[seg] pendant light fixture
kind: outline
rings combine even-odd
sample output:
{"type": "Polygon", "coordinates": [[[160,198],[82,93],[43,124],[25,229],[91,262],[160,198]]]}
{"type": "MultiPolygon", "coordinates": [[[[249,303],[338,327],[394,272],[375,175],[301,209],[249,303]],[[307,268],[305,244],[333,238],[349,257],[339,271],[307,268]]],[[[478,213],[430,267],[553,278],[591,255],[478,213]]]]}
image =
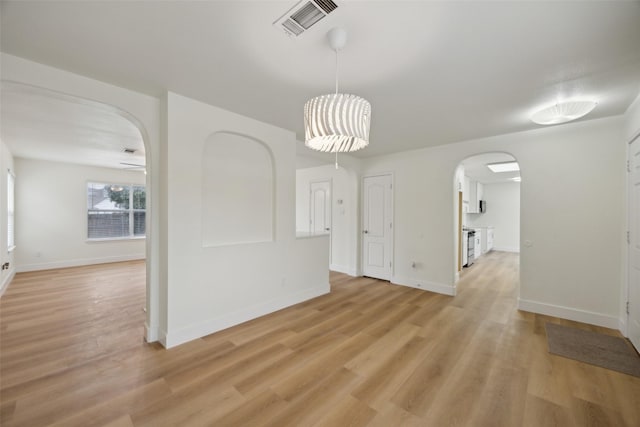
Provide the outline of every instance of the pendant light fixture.
{"type": "Polygon", "coordinates": [[[334,28],[327,33],[328,44],[336,53],[335,93],[318,96],[307,101],[304,107],[305,145],[310,148],[318,151],[336,153],[336,170],[338,167],[337,152],[351,152],[359,150],[367,146],[369,142],[369,135],[371,115],[371,104],[363,98],[352,94],[339,93],[338,78],[338,52],[345,46],[347,38],[346,30],[339,28],[334,28]]]}

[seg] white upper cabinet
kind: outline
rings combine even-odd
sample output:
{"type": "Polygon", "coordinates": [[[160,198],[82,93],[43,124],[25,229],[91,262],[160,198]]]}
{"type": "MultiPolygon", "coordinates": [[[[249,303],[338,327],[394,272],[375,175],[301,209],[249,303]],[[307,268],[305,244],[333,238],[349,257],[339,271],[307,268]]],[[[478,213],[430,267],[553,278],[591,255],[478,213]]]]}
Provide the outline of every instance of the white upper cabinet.
{"type": "Polygon", "coordinates": [[[467,213],[480,213],[479,202],[483,196],[483,184],[469,178],[465,176],[465,188],[463,191],[463,200],[468,202],[468,206],[467,213]]]}
{"type": "Polygon", "coordinates": [[[465,202],[469,202],[470,182],[470,178],[466,176],[464,176],[462,193],[463,191],[463,201],[465,202]]]}

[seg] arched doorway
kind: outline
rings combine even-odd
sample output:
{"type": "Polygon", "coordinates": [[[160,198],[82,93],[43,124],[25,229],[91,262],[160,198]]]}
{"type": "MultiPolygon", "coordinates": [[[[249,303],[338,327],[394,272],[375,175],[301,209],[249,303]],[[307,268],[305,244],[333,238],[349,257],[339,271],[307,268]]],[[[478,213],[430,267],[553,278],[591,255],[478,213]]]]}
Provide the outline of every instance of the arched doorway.
{"type": "Polygon", "coordinates": [[[116,172],[84,177],[73,189],[81,195],[84,190],[86,208],[73,210],[85,218],[75,222],[83,231],[74,230],[76,239],[80,234],[89,246],[80,247],[80,243],[74,245],[72,237],[63,242],[69,246],[66,255],[57,256],[64,251],[43,249],[46,243],[33,245],[29,242],[21,247],[29,253],[23,256],[23,265],[32,270],[80,265],[97,264],[122,260],[146,258],[144,286],[145,290],[146,332],[146,340],[154,340],[147,325],[158,324],[152,320],[157,314],[157,304],[152,304],[151,271],[149,259],[151,255],[150,208],[149,197],[151,186],[149,138],[146,130],[138,119],[119,107],[40,87],[9,81],[2,81],[3,138],[15,157],[82,167],[84,171],[94,168],[111,169],[116,172]],[[91,228],[91,212],[117,220],[104,223],[118,223],[119,229],[91,228]],[[120,252],[114,243],[120,238],[130,238],[139,249],[120,252]],[[89,206],[89,193],[97,189],[96,184],[102,185],[102,192],[109,193],[93,206],[89,206]],[[28,255],[39,259],[24,261],[28,255]],[[123,193],[131,196],[123,199],[123,193]],[[124,235],[130,229],[130,235],[124,235]]]}
{"type": "Polygon", "coordinates": [[[512,154],[501,152],[489,152],[468,157],[461,161],[456,168],[454,178],[454,221],[455,227],[454,238],[456,251],[455,255],[456,283],[460,283],[466,274],[473,269],[476,264],[492,254],[501,253],[516,254],[514,259],[519,260],[520,236],[520,185],[521,179],[519,163],[512,154]]]}

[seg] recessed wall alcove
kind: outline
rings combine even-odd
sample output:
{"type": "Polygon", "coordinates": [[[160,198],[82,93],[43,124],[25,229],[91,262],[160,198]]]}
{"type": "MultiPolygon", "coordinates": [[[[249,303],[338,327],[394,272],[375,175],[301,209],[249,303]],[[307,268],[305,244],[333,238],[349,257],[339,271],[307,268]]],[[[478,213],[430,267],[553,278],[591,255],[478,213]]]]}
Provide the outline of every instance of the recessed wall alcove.
{"type": "Polygon", "coordinates": [[[205,140],[202,156],[202,225],[203,247],[221,246],[248,243],[269,242],[274,240],[274,186],[275,182],[273,154],[267,145],[260,141],[244,135],[227,132],[215,132],[205,140]]]}

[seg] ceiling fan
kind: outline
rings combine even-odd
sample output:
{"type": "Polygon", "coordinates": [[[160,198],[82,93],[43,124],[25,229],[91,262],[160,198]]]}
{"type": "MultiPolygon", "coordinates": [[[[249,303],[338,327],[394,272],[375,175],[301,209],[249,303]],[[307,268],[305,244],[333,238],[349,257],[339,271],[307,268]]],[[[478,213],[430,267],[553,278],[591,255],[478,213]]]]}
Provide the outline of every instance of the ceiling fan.
{"type": "Polygon", "coordinates": [[[136,171],[141,171],[145,173],[146,175],[146,166],[143,164],[137,164],[124,162],[120,162],[120,165],[123,165],[122,169],[136,171]]]}

